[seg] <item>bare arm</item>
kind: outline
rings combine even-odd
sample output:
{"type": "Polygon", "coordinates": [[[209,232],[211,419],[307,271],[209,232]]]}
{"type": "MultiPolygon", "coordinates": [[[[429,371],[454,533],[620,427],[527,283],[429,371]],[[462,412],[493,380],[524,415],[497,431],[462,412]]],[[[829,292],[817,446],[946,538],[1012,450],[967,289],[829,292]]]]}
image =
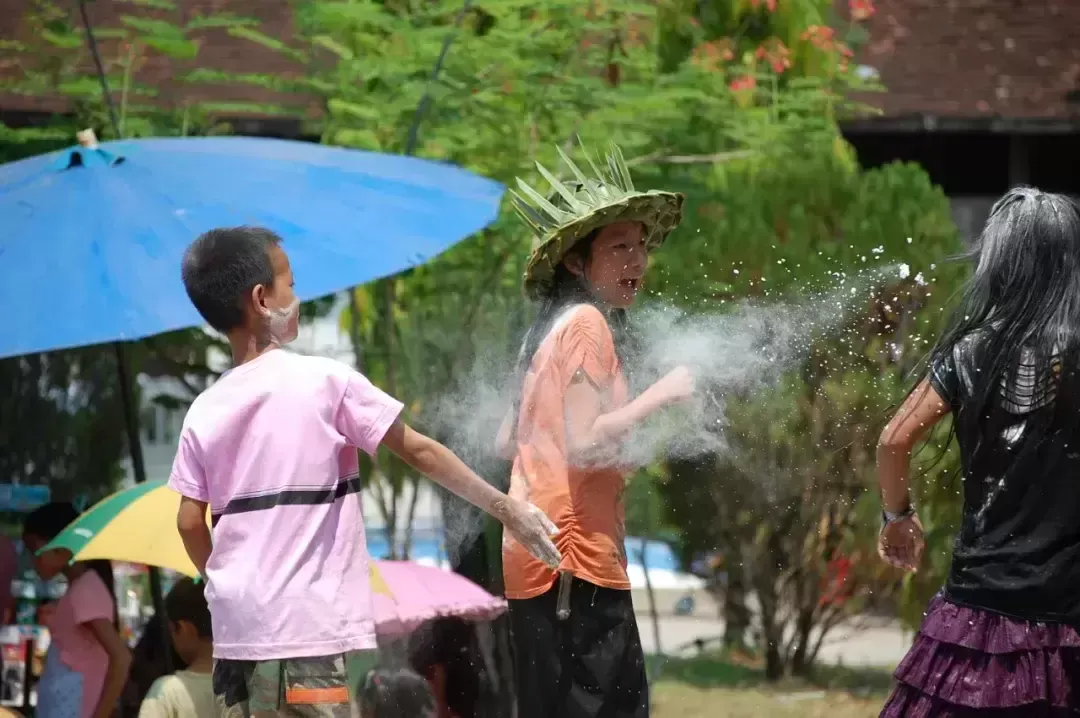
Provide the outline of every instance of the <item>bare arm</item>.
{"type": "Polygon", "coordinates": [[[97,718],[111,718],[126,683],[131,663],[131,653],[112,621],[105,619],[96,619],[86,624],[108,655],[108,666],[104,686],[93,716],[97,718]]]}
{"type": "Polygon", "coordinates": [[[382,444],[412,467],[440,485],[499,520],[532,554],[549,565],[557,566],[561,558],[549,536],[554,533],[554,527],[545,515],[534,508],[513,499],[489,484],[471,470],[451,451],[440,443],[412,429],[402,421],[396,420],[383,438],[382,444]]]}
{"type": "Polygon", "coordinates": [[[578,371],[564,397],[568,449],[571,459],[587,458],[622,438],[632,428],[643,421],[654,412],[690,396],[693,390],[693,379],[686,368],[677,368],[651,386],[622,408],[603,414],[600,391],[584,371],[578,371]]]}
{"type": "Polygon", "coordinates": [[[207,503],[199,501],[186,497],[182,497],[177,516],[177,527],[189,557],[202,577],[206,578],[206,566],[212,550],[212,536],[206,520],[207,503]]]}
{"type": "Polygon", "coordinates": [[[389,428],[381,443],[412,467],[440,485],[500,520],[505,519],[508,497],[478,476],[451,451],[440,443],[414,430],[399,419],[389,428]]]}
{"type": "Polygon", "coordinates": [[[495,448],[496,456],[507,461],[513,460],[515,455],[515,447],[512,440],[513,434],[513,426],[516,414],[512,407],[507,413],[501,424],[496,437],[495,448]]]}
{"type": "Polygon", "coordinates": [[[944,416],[949,413],[950,407],[927,380],[923,380],[901,406],[894,418],[888,423],[880,436],[877,453],[877,465],[884,509],[891,513],[902,513],[910,507],[909,481],[910,465],[914,448],[920,439],[944,416]]]}

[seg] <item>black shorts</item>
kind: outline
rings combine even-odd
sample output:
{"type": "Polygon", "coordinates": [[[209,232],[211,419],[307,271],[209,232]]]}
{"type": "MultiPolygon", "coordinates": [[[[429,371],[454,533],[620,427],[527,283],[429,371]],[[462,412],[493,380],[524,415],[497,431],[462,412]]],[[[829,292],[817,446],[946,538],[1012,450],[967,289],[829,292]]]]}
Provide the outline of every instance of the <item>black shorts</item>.
{"type": "Polygon", "coordinates": [[[556,617],[557,585],[537,598],[508,601],[515,656],[515,676],[520,718],[647,718],[649,714],[649,694],[644,658],[630,592],[601,588],[575,578],[571,587],[570,616],[562,621],[556,617]]]}

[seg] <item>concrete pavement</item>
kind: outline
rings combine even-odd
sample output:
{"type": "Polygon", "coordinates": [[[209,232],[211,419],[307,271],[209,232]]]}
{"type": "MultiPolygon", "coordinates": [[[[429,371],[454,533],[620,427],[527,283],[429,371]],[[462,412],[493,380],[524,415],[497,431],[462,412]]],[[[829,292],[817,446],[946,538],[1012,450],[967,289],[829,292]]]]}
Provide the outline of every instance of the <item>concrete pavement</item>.
{"type": "MultiPolygon", "coordinates": [[[[857,617],[847,623],[833,629],[826,638],[818,657],[819,662],[857,666],[892,668],[901,660],[910,645],[913,635],[903,629],[897,621],[873,617],[857,617]]],[[[698,593],[695,597],[697,605],[691,616],[675,616],[672,609],[678,596],[673,593],[658,592],[657,599],[660,628],[660,644],[665,654],[691,656],[698,651],[692,642],[703,638],[712,648],[718,644],[713,640],[723,635],[724,623],[719,619],[716,607],[708,597],[698,593]]],[[[656,653],[656,641],[647,599],[643,592],[634,591],[634,600],[642,640],[646,653],[656,653]]]]}

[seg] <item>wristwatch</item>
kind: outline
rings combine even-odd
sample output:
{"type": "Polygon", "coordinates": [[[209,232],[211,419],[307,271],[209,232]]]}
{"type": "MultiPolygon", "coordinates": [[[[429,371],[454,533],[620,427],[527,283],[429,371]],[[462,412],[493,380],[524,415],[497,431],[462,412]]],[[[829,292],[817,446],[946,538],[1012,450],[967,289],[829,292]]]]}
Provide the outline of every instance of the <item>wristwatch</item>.
{"type": "Polygon", "coordinates": [[[888,525],[915,515],[916,511],[913,505],[909,505],[907,509],[899,513],[893,513],[886,510],[882,510],[882,515],[883,525],[888,525]]]}

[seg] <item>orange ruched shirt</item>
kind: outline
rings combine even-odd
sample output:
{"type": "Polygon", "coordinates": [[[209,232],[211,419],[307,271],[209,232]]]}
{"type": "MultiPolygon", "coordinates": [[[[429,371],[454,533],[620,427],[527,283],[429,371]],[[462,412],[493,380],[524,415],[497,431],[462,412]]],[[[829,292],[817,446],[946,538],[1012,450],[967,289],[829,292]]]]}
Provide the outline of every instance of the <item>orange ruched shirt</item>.
{"type": "MultiPolygon", "coordinates": [[[[523,383],[516,435],[516,448],[509,495],[530,502],[545,512],[560,530],[554,541],[563,556],[559,569],[600,587],[629,591],[625,545],[624,473],[616,468],[572,467],[567,460],[565,393],[580,370],[602,391],[602,414],[620,408],[628,402],[628,386],[617,357],[611,330],[603,314],[592,305],[578,305],[567,310],[558,320],[538,348],[523,383]]],[[[542,594],[552,588],[558,574],[528,554],[520,544],[508,537],[503,546],[503,567],[506,596],[512,599],[528,599],[542,594]]]]}

